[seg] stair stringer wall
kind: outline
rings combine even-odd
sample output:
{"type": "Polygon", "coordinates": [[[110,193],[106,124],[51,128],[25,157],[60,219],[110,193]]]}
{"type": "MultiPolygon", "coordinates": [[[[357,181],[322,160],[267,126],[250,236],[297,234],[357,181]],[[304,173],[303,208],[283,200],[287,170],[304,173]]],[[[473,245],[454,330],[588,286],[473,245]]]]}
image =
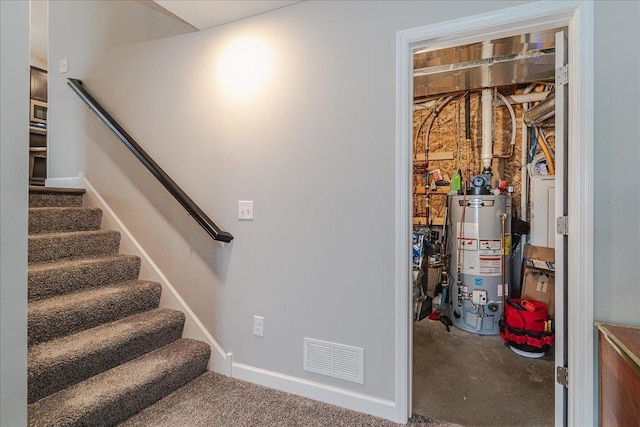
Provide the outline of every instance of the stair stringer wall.
{"type": "Polygon", "coordinates": [[[107,203],[101,196],[86,177],[80,175],[78,180],[81,187],[85,188],[86,192],[84,199],[84,205],[90,207],[97,207],[103,210],[102,227],[115,230],[121,232],[120,252],[139,256],[141,260],[141,266],[140,277],[145,280],[158,281],[162,286],[162,291],[160,303],[160,307],[178,310],[183,312],[186,318],[183,333],[183,337],[199,340],[208,343],[212,350],[208,365],[208,369],[224,375],[231,376],[233,359],[233,353],[226,353],[209,332],[148,254],[107,203]]]}

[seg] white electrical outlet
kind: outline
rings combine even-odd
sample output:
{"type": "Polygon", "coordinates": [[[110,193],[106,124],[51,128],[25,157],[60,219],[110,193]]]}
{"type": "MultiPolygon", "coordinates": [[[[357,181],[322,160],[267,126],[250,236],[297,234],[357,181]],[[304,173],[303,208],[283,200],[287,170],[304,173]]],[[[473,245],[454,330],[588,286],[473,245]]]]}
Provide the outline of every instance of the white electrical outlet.
{"type": "Polygon", "coordinates": [[[67,73],[68,71],[68,58],[64,58],[59,60],[59,72],[60,74],[67,73]]]}
{"type": "Polygon", "coordinates": [[[238,201],[238,218],[241,220],[253,220],[254,218],[253,201],[238,201]]]}
{"type": "Polygon", "coordinates": [[[260,336],[260,337],[264,336],[264,317],[260,316],[254,316],[253,329],[253,334],[256,336],[260,336]]]}

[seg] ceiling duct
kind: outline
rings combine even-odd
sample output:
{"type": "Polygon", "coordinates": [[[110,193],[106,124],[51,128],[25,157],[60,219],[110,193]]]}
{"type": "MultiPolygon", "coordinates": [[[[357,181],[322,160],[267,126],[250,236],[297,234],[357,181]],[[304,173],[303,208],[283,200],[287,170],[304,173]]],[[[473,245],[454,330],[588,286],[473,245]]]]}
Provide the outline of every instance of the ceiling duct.
{"type": "Polygon", "coordinates": [[[542,81],[553,81],[555,77],[555,33],[557,29],[539,32],[442,49],[419,51],[414,54],[414,98],[422,99],[446,93],[542,81]]]}

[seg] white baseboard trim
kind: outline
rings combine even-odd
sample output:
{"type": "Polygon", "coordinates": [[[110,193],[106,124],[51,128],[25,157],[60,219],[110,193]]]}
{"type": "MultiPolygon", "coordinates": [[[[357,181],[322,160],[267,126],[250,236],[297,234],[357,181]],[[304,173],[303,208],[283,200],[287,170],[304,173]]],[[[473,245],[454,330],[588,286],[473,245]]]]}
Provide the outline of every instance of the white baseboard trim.
{"type": "Polygon", "coordinates": [[[82,173],[75,177],[45,178],[45,187],[64,188],[84,188],[84,176],[82,173]]]}
{"type": "Polygon", "coordinates": [[[139,256],[142,262],[141,273],[145,279],[159,282],[162,286],[160,306],[166,308],[182,311],[186,317],[183,332],[183,337],[199,340],[208,343],[212,350],[211,357],[208,365],[208,369],[231,377],[233,358],[233,353],[226,353],[211,335],[159,268],[103,198],[99,194],[86,177],[82,176],[82,188],[86,188],[85,205],[93,207],[100,207],[103,211],[103,226],[110,229],[118,230],[121,234],[120,248],[125,253],[139,256]]]}
{"type": "Polygon", "coordinates": [[[352,410],[368,414],[396,422],[397,414],[395,402],[312,381],[275,372],[238,363],[232,363],[232,377],[271,388],[352,410]]]}

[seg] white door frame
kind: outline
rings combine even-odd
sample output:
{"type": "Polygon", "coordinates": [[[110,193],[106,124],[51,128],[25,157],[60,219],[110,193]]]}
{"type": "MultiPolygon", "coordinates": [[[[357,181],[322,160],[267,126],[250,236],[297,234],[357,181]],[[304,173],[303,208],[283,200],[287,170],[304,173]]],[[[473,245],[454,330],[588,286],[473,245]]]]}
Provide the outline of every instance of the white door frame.
{"type": "MultiPolygon", "coordinates": [[[[568,255],[567,313],[568,325],[567,349],[570,371],[567,398],[567,425],[594,425],[597,420],[594,387],[593,268],[593,172],[594,156],[593,152],[594,72],[593,62],[594,4],[589,1],[541,1],[474,16],[398,32],[396,40],[396,247],[395,368],[396,386],[395,395],[397,422],[405,423],[410,415],[412,392],[412,347],[411,255],[411,220],[410,203],[413,115],[411,106],[413,98],[412,55],[414,50],[429,46],[448,47],[472,43],[476,41],[527,33],[535,30],[569,27],[569,95],[568,186],[571,190],[568,195],[569,234],[568,255]]],[[[562,425],[562,421],[556,414],[556,425],[562,425]]]]}

